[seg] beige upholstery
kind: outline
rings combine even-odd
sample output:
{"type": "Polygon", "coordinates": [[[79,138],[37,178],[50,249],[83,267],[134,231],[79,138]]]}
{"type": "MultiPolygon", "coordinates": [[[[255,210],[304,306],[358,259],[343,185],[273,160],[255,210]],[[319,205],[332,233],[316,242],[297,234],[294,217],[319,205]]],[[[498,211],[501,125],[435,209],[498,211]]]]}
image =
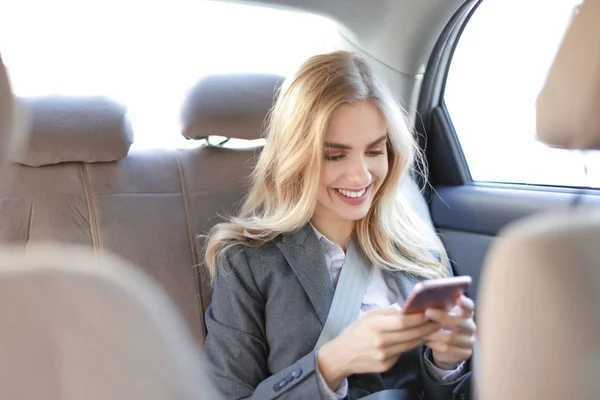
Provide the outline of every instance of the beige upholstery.
{"type": "Polygon", "coordinates": [[[90,250],[52,245],[26,249],[0,249],[0,315],[3,321],[0,330],[0,398],[57,400],[80,399],[92,400],[121,399],[175,400],[217,399],[216,395],[205,380],[201,370],[199,352],[192,337],[167,297],[145,275],[118,259],[106,256],[99,262],[90,250]]]}
{"type": "Polygon", "coordinates": [[[29,125],[28,115],[24,106],[13,97],[6,69],[0,55],[0,167],[9,159],[9,155],[17,155],[22,153],[27,144],[29,125]]]}
{"type": "Polygon", "coordinates": [[[215,135],[233,138],[251,140],[260,138],[263,130],[266,112],[271,108],[279,86],[283,78],[277,75],[263,74],[235,74],[231,75],[214,75],[201,79],[189,92],[182,111],[182,120],[183,134],[186,138],[201,139],[215,135]]]}
{"type": "Polygon", "coordinates": [[[91,164],[71,163],[35,168],[14,164],[7,166],[0,183],[0,243],[10,243],[22,246],[47,240],[92,247],[100,258],[106,249],[138,265],[160,282],[184,315],[200,343],[203,336],[202,312],[198,306],[198,298],[194,276],[193,237],[190,233],[180,172],[175,154],[167,151],[133,153],[120,162],[91,164]]]}
{"type": "MultiPolygon", "coordinates": [[[[540,214],[515,223],[503,231],[492,247],[485,263],[479,288],[479,353],[477,370],[482,400],[526,399],[531,400],[578,400],[597,399],[600,392],[600,318],[598,311],[600,304],[600,209],[580,208],[553,214],[540,214]]],[[[597,111],[600,99],[600,0],[587,0],[573,21],[538,102],[538,131],[541,138],[550,144],[573,148],[596,148],[600,143],[600,115],[597,111]]]]}
{"type": "Polygon", "coordinates": [[[197,149],[189,150],[179,150],[178,153],[184,178],[185,189],[189,217],[194,240],[195,261],[198,286],[202,288],[201,299],[204,312],[209,305],[212,292],[208,279],[207,271],[204,267],[202,259],[205,241],[205,236],[213,225],[223,220],[222,217],[235,214],[241,204],[249,186],[251,174],[255,160],[261,148],[257,147],[251,147],[247,149],[232,149],[217,147],[206,146],[197,149]]]}
{"type": "Polygon", "coordinates": [[[600,0],[586,0],[581,5],[565,35],[562,45],[550,70],[544,87],[539,95],[537,102],[537,135],[540,140],[552,146],[573,149],[600,149],[600,78],[600,37],[598,25],[600,20],[600,0]]]}
{"type": "Polygon", "coordinates": [[[516,399],[539,400],[570,399],[574,400],[597,399],[600,391],[600,318],[597,313],[600,302],[600,210],[582,210],[553,215],[541,215],[516,224],[504,232],[490,252],[481,283],[479,319],[480,331],[479,362],[482,400],[516,399]]]}
{"type": "MultiPolygon", "coordinates": [[[[178,150],[178,155],[181,165],[187,199],[188,214],[192,224],[192,231],[195,236],[195,255],[198,284],[202,289],[201,299],[204,311],[210,302],[211,292],[207,272],[202,263],[205,236],[213,225],[221,221],[223,216],[235,214],[242,202],[250,183],[250,176],[256,159],[262,147],[260,143],[249,142],[246,146],[231,148],[226,144],[222,146],[205,146],[195,149],[178,150]]],[[[266,117],[273,104],[277,90],[283,78],[277,75],[247,74],[209,76],[201,79],[191,90],[182,107],[182,117],[183,135],[188,138],[202,139],[211,136],[219,136],[235,139],[254,140],[263,137],[266,117]]]]}
{"type": "Polygon", "coordinates": [[[10,140],[13,127],[14,107],[13,99],[10,85],[4,64],[3,65],[2,60],[0,57],[0,100],[0,125],[0,164],[2,164],[6,158],[9,140],[10,140]]]}
{"type": "Polygon", "coordinates": [[[41,166],[67,162],[105,162],[123,159],[127,154],[133,141],[133,133],[126,115],[126,108],[106,98],[94,98],[48,97],[23,99],[30,111],[32,119],[28,149],[22,154],[12,157],[12,160],[29,166],[41,166]]]}
{"type": "MultiPolygon", "coordinates": [[[[210,300],[210,287],[202,277],[203,268],[193,268],[200,264],[202,242],[197,246],[195,237],[206,233],[218,219],[218,214],[225,215],[233,211],[245,194],[254,156],[260,148],[235,149],[201,146],[195,149],[179,150],[136,150],[118,162],[90,163],[78,162],[62,163],[35,168],[14,163],[7,166],[0,180],[0,243],[24,246],[49,240],[92,247],[99,258],[107,251],[119,255],[139,266],[158,281],[184,316],[198,343],[202,343],[204,335],[203,313],[210,300]]],[[[85,151],[90,151],[87,160],[95,159],[94,149],[98,147],[104,156],[104,150],[127,150],[127,141],[116,141],[117,145],[84,147],[102,136],[101,126],[105,126],[111,131],[106,134],[114,139],[124,139],[118,128],[125,124],[123,109],[106,107],[108,125],[103,125],[85,99],[62,99],[62,104],[69,104],[70,110],[78,110],[75,130],[72,122],[59,120],[68,117],[67,113],[55,114],[52,126],[69,126],[65,133],[72,139],[61,143],[61,159],[84,159],[85,151]],[[83,141],[72,138],[79,134],[85,136],[83,141]],[[84,104],[78,105],[77,100],[84,100],[84,104]]],[[[44,99],[39,99],[31,111],[34,121],[41,121],[49,116],[36,117],[36,112],[49,110],[57,105],[51,101],[45,109],[44,99]]],[[[59,142],[63,138],[55,127],[44,131],[41,124],[36,132],[40,141],[32,141],[31,146],[41,143],[43,134],[57,135],[59,142]]],[[[246,128],[242,136],[256,138],[262,135],[262,125],[256,124],[246,128]]],[[[227,124],[234,119],[223,119],[214,134],[224,136],[224,132],[234,132],[227,124]]],[[[272,103],[265,103],[262,109],[254,108],[258,115],[253,119],[263,121],[272,103]]],[[[265,80],[259,75],[259,81],[269,85],[263,91],[273,93],[278,79],[265,80]]],[[[200,117],[205,110],[199,107],[200,117]]]]}

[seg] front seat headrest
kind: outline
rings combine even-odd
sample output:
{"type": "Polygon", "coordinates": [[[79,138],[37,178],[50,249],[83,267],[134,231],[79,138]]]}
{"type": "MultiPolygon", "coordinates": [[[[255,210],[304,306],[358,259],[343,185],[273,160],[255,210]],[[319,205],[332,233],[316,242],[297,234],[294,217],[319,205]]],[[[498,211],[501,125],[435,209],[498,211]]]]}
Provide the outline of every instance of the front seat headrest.
{"type": "Polygon", "coordinates": [[[586,0],[576,10],[570,26],[567,30],[559,50],[551,67],[544,86],[537,99],[537,138],[549,146],[570,149],[600,149],[600,0],[586,0]]]}
{"type": "Polygon", "coordinates": [[[201,355],[185,322],[169,298],[152,279],[122,259],[105,253],[98,260],[91,249],[57,244],[37,244],[22,248],[0,248],[0,315],[3,324],[0,333],[0,398],[7,399],[40,399],[53,400],[76,399],[96,400],[113,399],[177,400],[218,399],[218,395],[206,377],[201,365],[201,355]]]}

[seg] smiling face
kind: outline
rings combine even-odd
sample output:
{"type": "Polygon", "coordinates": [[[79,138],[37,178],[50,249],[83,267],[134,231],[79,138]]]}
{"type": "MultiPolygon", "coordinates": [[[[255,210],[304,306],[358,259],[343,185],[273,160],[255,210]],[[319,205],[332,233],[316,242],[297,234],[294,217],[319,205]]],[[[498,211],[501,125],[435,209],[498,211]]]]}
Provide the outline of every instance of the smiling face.
{"type": "Polygon", "coordinates": [[[312,222],[317,226],[336,226],[352,224],[357,220],[364,218],[370,209],[375,195],[383,183],[388,171],[387,142],[387,125],[383,115],[376,105],[368,101],[363,101],[358,103],[344,105],[337,109],[333,115],[327,134],[316,209],[312,222]]]}

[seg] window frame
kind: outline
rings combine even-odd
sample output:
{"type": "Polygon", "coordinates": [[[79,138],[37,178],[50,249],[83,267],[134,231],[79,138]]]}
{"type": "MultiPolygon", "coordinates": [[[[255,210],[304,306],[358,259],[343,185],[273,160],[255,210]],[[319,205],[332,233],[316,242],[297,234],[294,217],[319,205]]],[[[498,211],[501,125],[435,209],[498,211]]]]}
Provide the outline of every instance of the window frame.
{"type": "Polygon", "coordinates": [[[456,48],[467,25],[484,0],[467,0],[456,12],[443,30],[434,47],[426,68],[417,108],[418,113],[421,117],[415,127],[419,135],[419,146],[425,154],[430,166],[428,177],[433,186],[454,186],[471,185],[482,188],[499,189],[504,188],[512,190],[537,190],[552,193],[600,196],[600,188],[580,186],[542,184],[538,183],[503,182],[489,181],[477,181],[473,179],[460,140],[445,102],[445,93],[449,72],[456,48]]]}

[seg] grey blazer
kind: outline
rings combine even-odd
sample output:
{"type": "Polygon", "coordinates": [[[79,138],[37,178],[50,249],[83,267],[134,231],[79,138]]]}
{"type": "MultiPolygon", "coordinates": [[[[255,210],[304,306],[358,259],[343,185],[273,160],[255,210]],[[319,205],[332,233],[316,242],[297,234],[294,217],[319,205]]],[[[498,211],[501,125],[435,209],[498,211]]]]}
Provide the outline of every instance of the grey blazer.
{"type": "MultiPolygon", "coordinates": [[[[205,344],[205,359],[209,376],[226,399],[268,400],[273,399],[321,399],[317,381],[315,353],[313,349],[325,322],[334,296],[334,289],[325,260],[323,250],[313,230],[308,225],[297,232],[283,235],[259,248],[236,246],[227,253],[214,282],[212,302],[206,313],[207,338],[205,344]]],[[[349,399],[357,399],[386,388],[402,388],[411,390],[419,398],[438,400],[470,399],[470,371],[455,382],[442,385],[430,378],[423,366],[423,347],[403,354],[391,370],[383,374],[362,374],[349,377],[349,399]]],[[[399,272],[395,277],[400,293],[406,298],[416,281],[399,272]]]]}

